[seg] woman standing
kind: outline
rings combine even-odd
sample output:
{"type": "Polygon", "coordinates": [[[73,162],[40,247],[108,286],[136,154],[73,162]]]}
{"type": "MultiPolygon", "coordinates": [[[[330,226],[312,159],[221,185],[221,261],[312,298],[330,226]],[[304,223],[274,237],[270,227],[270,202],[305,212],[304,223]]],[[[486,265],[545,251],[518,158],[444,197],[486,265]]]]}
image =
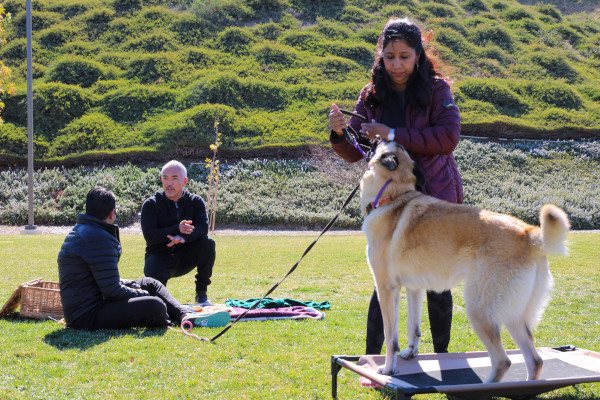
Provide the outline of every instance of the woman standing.
{"type": "MultiPolygon", "coordinates": [[[[425,51],[419,27],[409,19],[390,19],[383,29],[377,44],[377,51],[370,81],[362,90],[353,112],[366,117],[367,123],[353,116],[350,120],[350,126],[360,135],[359,142],[366,144],[377,136],[388,141],[394,141],[402,145],[425,174],[426,182],[421,188],[422,193],[455,203],[463,203],[462,182],[452,153],[459,142],[460,130],[460,116],[449,87],[425,51]]],[[[434,350],[438,354],[448,351],[452,318],[452,298],[450,290],[440,293],[427,291],[429,317],[434,350]]],[[[348,125],[338,107],[333,103],[329,118],[331,129],[330,142],[334,151],[349,163],[361,160],[363,156],[342,134],[348,125]]],[[[372,295],[368,313],[366,354],[380,354],[384,340],[382,315],[376,291],[372,295]]]]}

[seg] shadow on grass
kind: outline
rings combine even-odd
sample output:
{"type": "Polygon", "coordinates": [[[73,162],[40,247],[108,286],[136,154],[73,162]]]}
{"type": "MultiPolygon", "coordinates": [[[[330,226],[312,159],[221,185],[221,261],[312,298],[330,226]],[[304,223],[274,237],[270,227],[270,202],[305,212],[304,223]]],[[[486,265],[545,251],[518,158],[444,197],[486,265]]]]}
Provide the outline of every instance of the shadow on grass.
{"type": "Polygon", "coordinates": [[[94,331],[79,330],[64,327],[48,334],[44,337],[43,341],[59,350],[77,349],[81,350],[85,350],[101,344],[115,338],[127,336],[141,338],[159,336],[163,336],[168,329],[165,327],[147,328],[117,329],[111,330],[105,329],[94,331]]]}
{"type": "MultiPolygon", "coordinates": [[[[166,327],[119,329],[105,329],[94,331],[79,330],[66,327],[56,321],[56,330],[44,336],[43,341],[59,350],[78,349],[85,350],[108,341],[112,339],[126,336],[140,338],[160,336],[164,335],[168,331],[166,327]]],[[[12,323],[27,324],[46,324],[49,320],[39,320],[20,317],[18,313],[14,313],[2,318],[12,323]]]]}

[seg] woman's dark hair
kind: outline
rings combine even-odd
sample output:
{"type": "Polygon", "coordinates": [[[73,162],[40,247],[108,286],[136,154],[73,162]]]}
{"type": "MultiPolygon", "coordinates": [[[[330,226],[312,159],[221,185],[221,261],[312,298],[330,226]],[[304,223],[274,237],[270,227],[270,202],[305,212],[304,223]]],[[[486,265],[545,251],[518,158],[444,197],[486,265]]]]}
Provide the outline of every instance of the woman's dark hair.
{"type": "Polygon", "coordinates": [[[116,197],[111,191],[103,187],[98,186],[89,191],[86,196],[86,214],[102,220],[105,220],[116,207],[116,197]]]}
{"type": "Polygon", "coordinates": [[[425,109],[431,101],[432,78],[440,75],[435,66],[428,56],[424,48],[421,31],[417,24],[407,18],[395,18],[388,21],[384,27],[377,43],[377,52],[372,70],[372,76],[367,88],[366,106],[372,108],[380,104],[386,104],[390,101],[392,90],[392,82],[385,69],[383,57],[383,49],[391,42],[398,40],[404,40],[410,47],[414,49],[417,56],[417,66],[409,77],[405,92],[406,103],[425,109]]]}

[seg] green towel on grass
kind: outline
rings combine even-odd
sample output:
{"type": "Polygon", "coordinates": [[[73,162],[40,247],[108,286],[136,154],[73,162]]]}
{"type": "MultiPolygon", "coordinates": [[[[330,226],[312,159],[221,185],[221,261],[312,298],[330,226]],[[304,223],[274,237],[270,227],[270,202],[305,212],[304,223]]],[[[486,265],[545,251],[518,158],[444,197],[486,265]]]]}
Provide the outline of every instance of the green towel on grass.
{"type": "MultiPolygon", "coordinates": [[[[328,301],[319,302],[311,301],[302,301],[291,299],[273,299],[266,297],[258,306],[254,307],[257,309],[264,308],[270,309],[271,308],[280,308],[298,306],[304,306],[322,310],[330,309],[331,305],[328,301]]],[[[239,307],[249,309],[261,298],[254,298],[252,299],[244,300],[230,299],[225,302],[225,305],[229,307],[239,307]]]]}

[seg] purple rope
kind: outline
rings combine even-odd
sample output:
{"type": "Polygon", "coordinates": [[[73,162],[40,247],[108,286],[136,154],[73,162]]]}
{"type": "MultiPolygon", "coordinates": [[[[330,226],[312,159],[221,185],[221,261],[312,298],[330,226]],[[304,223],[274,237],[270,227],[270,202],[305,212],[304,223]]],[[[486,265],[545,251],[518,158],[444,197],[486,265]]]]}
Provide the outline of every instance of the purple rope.
{"type": "Polygon", "coordinates": [[[388,184],[393,180],[391,179],[389,179],[383,186],[380,190],[375,200],[375,201],[372,203],[375,209],[376,207],[377,209],[379,200],[388,184]]]}

